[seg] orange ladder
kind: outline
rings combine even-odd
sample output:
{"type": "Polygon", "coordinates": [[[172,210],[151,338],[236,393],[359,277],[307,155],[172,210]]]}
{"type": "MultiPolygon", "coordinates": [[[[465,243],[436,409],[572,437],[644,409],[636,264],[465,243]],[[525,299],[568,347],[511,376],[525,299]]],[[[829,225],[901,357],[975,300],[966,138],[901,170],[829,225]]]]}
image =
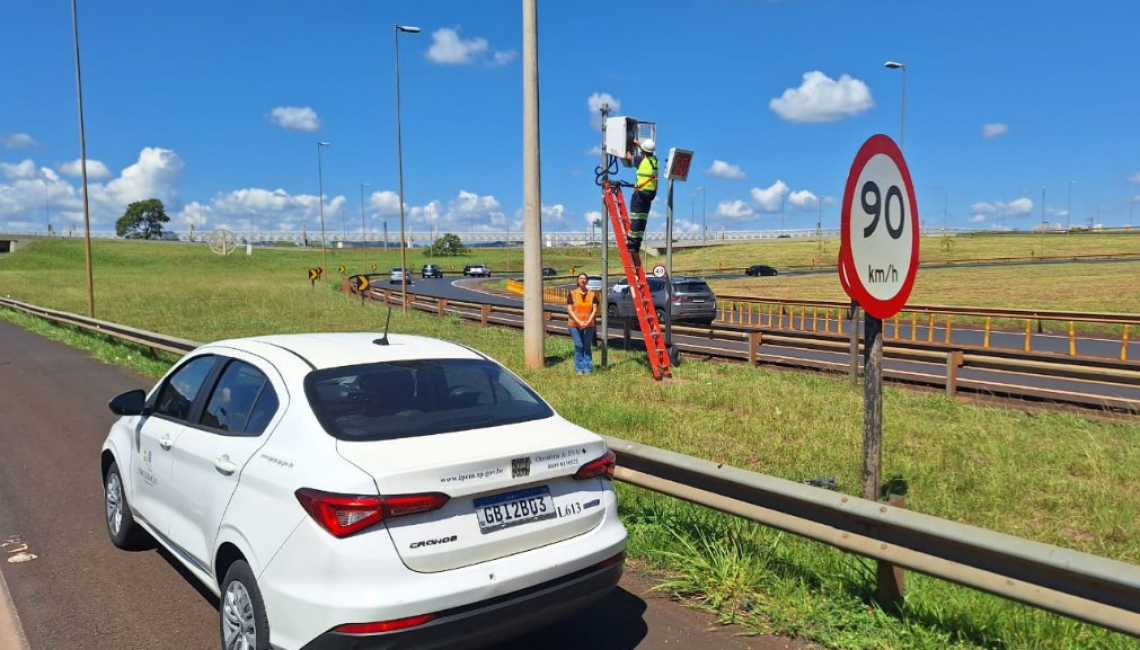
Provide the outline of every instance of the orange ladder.
{"type": "Polygon", "coordinates": [[[626,242],[630,221],[620,185],[611,183],[607,179],[603,184],[605,202],[614,230],[618,250],[621,257],[633,303],[636,312],[653,373],[656,380],[671,376],[670,361],[665,339],[643,268],[633,265],[631,256],[626,246],[626,242]]]}

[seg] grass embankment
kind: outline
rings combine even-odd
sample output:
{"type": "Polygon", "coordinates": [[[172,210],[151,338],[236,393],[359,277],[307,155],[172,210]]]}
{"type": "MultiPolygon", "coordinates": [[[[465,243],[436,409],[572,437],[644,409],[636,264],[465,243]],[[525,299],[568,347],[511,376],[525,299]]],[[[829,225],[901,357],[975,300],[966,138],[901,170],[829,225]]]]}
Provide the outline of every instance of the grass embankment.
{"type": "MultiPolygon", "coordinates": [[[[908,575],[906,608],[893,615],[872,606],[873,565],[866,560],[719,514],[620,485],[622,512],[631,534],[630,549],[637,562],[668,575],[671,587],[753,630],[802,636],[835,648],[1137,648],[1140,644],[1129,638],[915,574],[908,575]]],[[[1140,563],[1140,474],[1140,431],[1136,426],[1058,414],[1037,414],[962,404],[937,395],[887,389],[884,399],[884,475],[909,482],[908,507],[921,512],[1132,563],[1140,563]]],[[[840,378],[687,361],[671,383],[653,383],[642,356],[611,350],[611,366],[588,377],[573,377],[569,339],[551,337],[547,342],[547,368],[525,370],[520,333],[397,311],[392,313],[392,330],[453,339],[489,353],[519,373],[569,419],[596,431],[793,480],[834,476],[842,492],[859,493],[863,395],[840,378]]],[[[311,289],[303,270],[319,262],[320,253],[259,250],[252,256],[215,257],[203,247],[133,243],[95,242],[97,317],[200,341],[255,334],[317,330],[375,330],[383,325],[383,311],[332,292],[328,282],[311,289]]],[[[0,260],[0,293],[37,304],[79,313],[87,312],[81,247],[77,241],[43,243],[0,260]]],[[[70,344],[98,348],[103,357],[156,376],[171,360],[150,361],[135,348],[67,332],[70,344]]],[[[0,311],[1,316],[30,324],[33,320],[0,311]]]]}

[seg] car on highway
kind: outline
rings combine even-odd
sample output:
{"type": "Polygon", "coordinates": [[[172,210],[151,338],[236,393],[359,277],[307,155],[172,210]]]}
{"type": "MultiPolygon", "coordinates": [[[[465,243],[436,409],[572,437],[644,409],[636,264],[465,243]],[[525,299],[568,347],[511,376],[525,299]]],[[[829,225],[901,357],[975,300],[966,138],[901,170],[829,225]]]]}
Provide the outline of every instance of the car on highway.
{"type": "Polygon", "coordinates": [[[768,265],[760,264],[749,266],[745,271],[745,275],[752,277],[758,277],[756,276],[767,277],[778,275],[778,270],[768,265]]]}
{"type": "Polygon", "coordinates": [[[491,277],[491,268],[484,264],[465,265],[464,274],[465,276],[476,277],[491,277]]]}
{"type": "MultiPolygon", "coordinates": [[[[615,457],[601,437],[560,417],[533,389],[500,364],[469,347],[426,337],[365,332],[274,335],[212,342],[187,353],[149,392],[133,389],[110,400],[109,407],[117,416],[101,449],[105,521],[112,544],[123,549],[161,545],[180,566],[219,599],[221,647],[292,650],[318,648],[481,647],[520,635],[563,617],[607,595],[622,574],[626,537],[611,484],[615,457]]],[[[131,576],[136,589],[146,574],[131,576]]]]}
{"type": "MultiPolygon", "coordinates": [[[[665,278],[647,277],[653,304],[663,318],[666,304],[670,306],[670,315],[674,322],[686,322],[707,325],[712,323],[717,315],[716,296],[704,279],[679,276],[673,278],[673,294],[670,299],[665,278]]],[[[612,287],[607,297],[607,311],[610,318],[637,318],[627,279],[623,278],[612,287]]]]}
{"type": "Polygon", "coordinates": [[[557,276],[558,272],[555,268],[551,267],[542,267],[542,275],[546,277],[550,277],[557,276]]]}
{"type": "Polygon", "coordinates": [[[602,275],[587,275],[587,290],[598,292],[601,292],[603,288],[602,275]]]}
{"type": "Polygon", "coordinates": [[[410,270],[398,267],[393,267],[390,272],[389,279],[390,284],[401,284],[405,282],[405,278],[408,278],[407,281],[410,285],[411,281],[410,279],[411,275],[410,270]]]}
{"type": "Polygon", "coordinates": [[[422,278],[443,278],[443,270],[438,264],[424,264],[421,270],[421,274],[422,278]]]}

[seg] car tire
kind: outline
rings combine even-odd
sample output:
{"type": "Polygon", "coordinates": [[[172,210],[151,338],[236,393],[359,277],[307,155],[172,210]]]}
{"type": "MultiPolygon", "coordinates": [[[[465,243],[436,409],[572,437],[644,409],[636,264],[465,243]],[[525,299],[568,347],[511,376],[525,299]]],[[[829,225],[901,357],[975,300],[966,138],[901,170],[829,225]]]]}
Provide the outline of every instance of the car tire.
{"type": "Polygon", "coordinates": [[[237,560],[228,569],[222,584],[221,595],[219,602],[219,618],[221,646],[224,650],[228,648],[248,648],[252,650],[270,650],[268,621],[265,612],[264,603],[252,571],[244,560],[237,560]]]}
{"type": "Polygon", "coordinates": [[[112,462],[105,476],[104,482],[105,506],[105,519],[109,536],[113,545],[120,549],[133,550],[147,547],[151,541],[149,534],[135,521],[126,498],[121,474],[116,462],[112,462]]]}
{"type": "Polygon", "coordinates": [[[607,313],[609,318],[614,319],[620,318],[619,311],[616,303],[609,303],[607,309],[607,313]]]}

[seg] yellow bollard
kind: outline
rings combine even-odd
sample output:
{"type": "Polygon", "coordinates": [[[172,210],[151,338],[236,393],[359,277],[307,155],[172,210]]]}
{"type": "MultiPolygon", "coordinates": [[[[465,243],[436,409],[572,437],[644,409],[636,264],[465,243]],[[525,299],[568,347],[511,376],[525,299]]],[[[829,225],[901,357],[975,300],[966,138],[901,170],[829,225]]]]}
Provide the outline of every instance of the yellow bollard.
{"type": "Polygon", "coordinates": [[[812,313],[813,315],[812,332],[817,332],[818,331],[817,308],[813,307],[812,313]]]}
{"type": "Polygon", "coordinates": [[[935,317],[933,313],[929,315],[928,326],[928,336],[927,343],[934,343],[935,317]]]}
{"type": "Polygon", "coordinates": [[[1024,351],[1029,353],[1031,350],[1031,321],[1027,319],[1026,321],[1024,351]]]}
{"type": "Polygon", "coordinates": [[[985,326],[983,347],[987,349],[990,347],[990,338],[992,322],[992,317],[987,317],[985,322],[985,326]]]}
{"type": "Polygon", "coordinates": [[[951,343],[951,334],[952,316],[948,314],[946,318],[946,323],[944,343],[948,345],[951,343]]]}
{"type": "Polygon", "coordinates": [[[893,335],[894,340],[899,340],[900,336],[900,323],[899,316],[897,312],[893,320],[894,328],[894,337],[893,335]]]}
{"type": "Polygon", "coordinates": [[[1120,356],[1121,361],[1127,361],[1127,354],[1129,339],[1129,326],[1125,325],[1123,328],[1122,341],[1122,346],[1120,356]]]}
{"type": "Polygon", "coordinates": [[[911,324],[911,335],[910,340],[913,342],[917,342],[917,331],[918,313],[912,313],[911,324]]]}
{"type": "Polygon", "coordinates": [[[1075,329],[1075,325],[1073,321],[1070,321],[1069,326],[1069,356],[1076,356],[1076,348],[1075,329]]]}

